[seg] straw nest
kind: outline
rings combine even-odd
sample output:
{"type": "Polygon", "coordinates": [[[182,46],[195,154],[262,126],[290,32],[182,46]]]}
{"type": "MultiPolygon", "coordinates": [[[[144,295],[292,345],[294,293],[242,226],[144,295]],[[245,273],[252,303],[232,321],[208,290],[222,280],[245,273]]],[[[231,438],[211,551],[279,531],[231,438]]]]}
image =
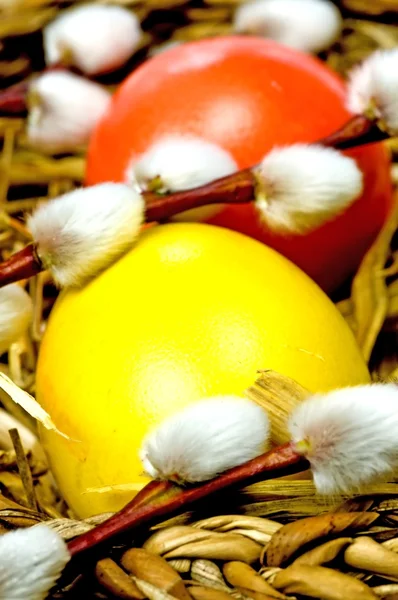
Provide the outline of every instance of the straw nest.
{"type": "MultiPolygon", "coordinates": [[[[232,596],[235,600],[309,597],[336,600],[343,599],[398,598],[398,483],[372,486],[355,499],[339,498],[327,502],[316,496],[311,481],[285,479],[257,484],[219,499],[210,506],[199,506],[195,513],[186,513],[113,550],[93,567],[87,568],[56,590],[52,598],[123,598],[159,600],[222,600],[232,596]]],[[[1,406],[0,442],[0,533],[45,521],[67,540],[95,526],[109,515],[102,515],[83,521],[75,520],[55,489],[42,452],[34,436],[35,426],[31,418],[13,403],[4,391],[0,391],[1,406]],[[30,451],[23,451],[21,441],[30,451]]],[[[346,294],[335,303],[354,332],[375,380],[390,380],[398,377],[398,248],[397,244],[398,210],[394,212],[367,255],[346,294]]],[[[0,161],[0,251],[3,259],[23,247],[30,238],[21,218],[37,204],[79,185],[84,173],[84,148],[58,159],[37,153],[25,145],[23,118],[0,118],[2,149],[0,161]]],[[[136,12],[146,33],[144,43],[127,67],[101,82],[112,88],[135,66],[167,42],[190,40],[229,33],[231,17],[239,0],[119,0],[136,12]]],[[[40,28],[71,3],[60,0],[21,0],[14,4],[0,2],[0,80],[2,89],[25,80],[42,67],[40,28]]],[[[342,3],[346,19],[342,37],[322,58],[341,74],[377,47],[388,48],[398,45],[398,31],[390,22],[398,12],[397,0],[346,0],[342,3]]],[[[26,284],[34,302],[34,322],[28,336],[12,346],[0,369],[22,388],[35,394],[35,363],[45,323],[57,293],[45,273],[26,284]]],[[[398,159],[397,139],[388,142],[393,158],[398,159]]],[[[398,163],[392,166],[392,176],[398,184],[398,163]]]]}

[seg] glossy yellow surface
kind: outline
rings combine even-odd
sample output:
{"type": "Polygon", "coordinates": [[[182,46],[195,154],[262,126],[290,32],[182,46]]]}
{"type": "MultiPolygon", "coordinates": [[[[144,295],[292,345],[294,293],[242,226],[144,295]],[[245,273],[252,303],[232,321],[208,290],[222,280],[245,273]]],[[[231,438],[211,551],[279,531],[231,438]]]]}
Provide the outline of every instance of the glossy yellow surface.
{"type": "Polygon", "coordinates": [[[54,308],[41,350],[37,378],[38,399],[60,429],[76,441],[68,441],[50,432],[41,433],[61,490],[75,512],[81,517],[119,508],[146,482],[136,455],[143,437],[151,426],[195,399],[221,393],[240,393],[255,380],[257,369],[273,369],[296,379],[304,386],[314,391],[368,382],[369,375],[350,330],[332,303],[310,279],[284,258],[262,244],[235,232],[202,224],[170,224],[146,230],[132,251],[82,290],[63,293],[54,308]],[[131,483],[131,491],[114,490],[102,493],[91,489],[131,483]]]}

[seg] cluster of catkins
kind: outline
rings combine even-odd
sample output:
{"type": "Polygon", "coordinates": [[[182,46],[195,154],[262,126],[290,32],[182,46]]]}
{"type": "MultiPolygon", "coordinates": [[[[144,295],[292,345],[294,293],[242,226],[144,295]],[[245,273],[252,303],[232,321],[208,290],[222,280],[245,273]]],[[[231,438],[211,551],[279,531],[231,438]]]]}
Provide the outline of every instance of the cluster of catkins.
{"type": "MultiPolygon", "coordinates": [[[[92,3],[73,7],[61,11],[57,17],[43,29],[43,40],[46,71],[31,80],[26,100],[29,113],[27,128],[27,139],[30,145],[45,153],[57,153],[73,151],[86,145],[96,124],[107,109],[111,100],[111,93],[95,80],[97,76],[114,71],[124,65],[134,54],[140,46],[144,38],[138,19],[132,11],[122,6],[96,4],[92,3]]],[[[233,33],[262,36],[305,52],[317,53],[329,47],[337,38],[341,30],[342,18],[336,6],[330,0],[254,0],[242,4],[235,13],[232,26],[233,33]]]]}

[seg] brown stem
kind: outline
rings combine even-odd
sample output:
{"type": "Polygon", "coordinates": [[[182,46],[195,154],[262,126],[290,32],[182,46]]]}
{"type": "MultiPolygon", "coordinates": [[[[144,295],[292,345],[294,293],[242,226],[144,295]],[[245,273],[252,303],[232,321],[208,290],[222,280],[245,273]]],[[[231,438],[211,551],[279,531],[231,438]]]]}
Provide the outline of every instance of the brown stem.
{"type": "MultiPolygon", "coordinates": [[[[204,186],[194,189],[176,193],[165,197],[150,193],[145,194],[147,204],[146,217],[147,222],[167,220],[174,215],[187,210],[219,202],[238,203],[249,202],[253,200],[256,181],[250,169],[247,169],[214,181],[204,186]]],[[[12,256],[6,261],[0,264],[0,288],[8,284],[22,279],[31,277],[44,270],[32,244],[21,251],[12,256]]]]}
{"type": "Polygon", "coordinates": [[[357,115],[353,117],[338,130],[326,137],[319,140],[317,143],[326,146],[342,150],[348,149],[371,143],[378,142],[390,138],[389,134],[381,129],[376,121],[371,120],[361,115],[357,115]]]}
{"type": "Polygon", "coordinates": [[[257,184],[255,177],[250,169],[246,169],[216,180],[200,187],[171,194],[167,196],[160,196],[154,193],[145,192],[146,208],[146,221],[149,222],[155,221],[160,222],[166,220],[175,215],[190,209],[197,208],[212,204],[223,203],[244,203],[251,202],[255,195],[255,188],[257,184]]]}
{"type": "Polygon", "coordinates": [[[230,470],[210,481],[187,488],[182,488],[166,482],[151,482],[150,492],[147,497],[148,502],[134,500],[125,506],[122,510],[94,529],[69,542],[68,549],[72,557],[79,555],[124,532],[156,521],[162,517],[169,517],[197,501],[222,490],[232,487],[251,484],[259,480],[275,478],[290,473],[301,472],[309,468],[308,461],[296,452],[292,442],[278,447],[246,463],[230,470]]]}
{"type": "Polygon", "coordinates": [[[0,92],[0,113],[6,114],[21,115],[25,113],[27,109],[27,105],[26,101],[29,84],[26,80],[25,82],[18,83],[0,92]]]}
{"type": "MultiPolygon", "coordinates": [[[[28,93],[31,81],[29,79],[14,85],[6,89],[0,91],[0,113],[4,114],[23,115],[28,109],[28,93]]],[[[75,71],[72,69],[67,69],[66,66],[59,63],[60,64],[55,64],[45,68],[40,74],[41,75],[55,71],[75,71]]]]}
{"type": "Polygon", "coordinates": [[[17,281],[34,276],[44,270],[44,269],[36,253],[34,244],[31,244],[13,255],[7,260],[1,263],[0,264],[0,287],[4,286],[17,281]]]}
{"type": "MultiPolygon", "coordinates": [[[[164,196],[154,193],[146,192],[144,196],[146,201],[146,222],[162,222],[179,213],[192,209],[218,203],[231,204],[239,204],[251,202],[255,198],[257,189],[259,185],[253,168],[245,169],[216,180],[197,188],[174,193],[164,196]]],[[[361,115],[354,117],[344,125],[341,129],[318,141],[318,144],[334,147],[342,150],[365,144],[383,140],[389,136],[376,123],[361,115]]],[[[12,282],[35,275],[43,269],[31,246],[17,254],[4,263],[0,265],[0,287],[12,282]]]]}
{"type": "Polygon", "coordinates": [[[154,480],[149,483],[134,496],[133,500],[130,501],[128,505],[130,511],[137,508],[142,505],[147,505],[152,503],[157,500],[158,496],[162,495],[171,489],[176,487],[175,484],[169,481],[162,481],[154,480]]]}
{"type": "MultiPolygon", "coordinates": [[[[244,203],[251,202],[255,196],[256,187],[258,184],[252,169],[246,169],[229,175],[198,188],[183,191],[164,196],[153,193],[144,193],[147,205],[146,218],[148,222],[154,221],[162,222],[177,214],[190,209],[217,203],[244,203]]],[[[389,135],[379,127],[377,123],[360,114],[351,118],[342,128],[328,136],[321,139],[315,143],[342,150],[387,139],[389,135]]]]}

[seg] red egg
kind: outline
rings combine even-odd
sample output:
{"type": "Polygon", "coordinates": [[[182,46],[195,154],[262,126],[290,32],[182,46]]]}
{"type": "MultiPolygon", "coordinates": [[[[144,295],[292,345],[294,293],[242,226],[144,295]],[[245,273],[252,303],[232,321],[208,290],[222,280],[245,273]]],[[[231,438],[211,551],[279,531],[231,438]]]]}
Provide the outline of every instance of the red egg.
{"type": "MultiPolygon", "coordinates": [[[[96,128],[89,147],[86,180],[89,185],[109,180],[122,181],[131,158],[144,152],[163,136],[172,134],[196,136],[217,144],[232,154],[240,169],[259,163],[265,153],[277,145],[315,141],[329,134],[344,124],[350,116],[344,105],[345,89],[341,79],[317,59],[267,40],[250,37],[224,37],[183,44],[147,61],[124,81],[115,95],[110,108],[96,128]]],[[[392,204],[389,155],[381,144],[373,144],[348,152],[357,162],[364,175],[364,193],[345,213],[310,234],[289,236],[272,233],[260,222],[251,205],[226,206],[207,222],[237,230],[270,245],[302,268],[327,291],[331,292],[353,273],[383,224],[392,204]]]]}

